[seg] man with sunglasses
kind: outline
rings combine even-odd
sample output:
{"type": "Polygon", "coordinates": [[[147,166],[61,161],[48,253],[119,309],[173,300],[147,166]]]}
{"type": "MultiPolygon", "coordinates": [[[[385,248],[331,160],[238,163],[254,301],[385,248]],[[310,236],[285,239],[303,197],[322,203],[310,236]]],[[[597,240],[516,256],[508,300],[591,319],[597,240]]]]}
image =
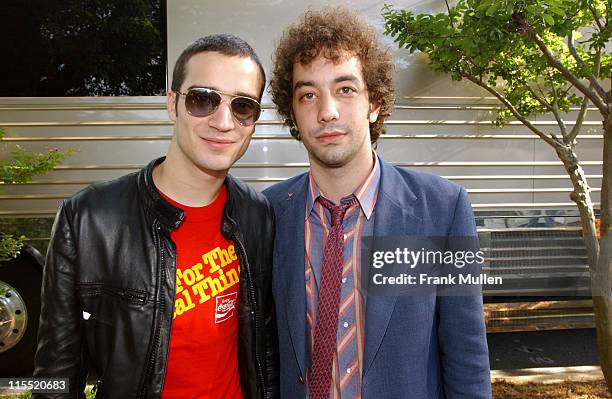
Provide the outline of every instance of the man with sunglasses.
{"type": "Polygon", "coordinates": [[[53,228],[43,280],[41,319],[34,377],[68,378],[68,392],[33,397],[81,398],[89,368],[95,372],[97,397],[121,398],[273,398],[277,396],[277,346],[274,308],[271,296],[271,264],[273,233],[272,211],[264,197],[228,174],[228,169],[245,153],[260,113],[260,102],[266,78],[258,56],[246,42],[233,35],[213,35],[198,40],[183,51],[174,67],[172,85],[166,100],[169,117],[174,123],[174,132],[167,156],[154,160],[141,171],[86,188],[61,204],[53,228]]]}

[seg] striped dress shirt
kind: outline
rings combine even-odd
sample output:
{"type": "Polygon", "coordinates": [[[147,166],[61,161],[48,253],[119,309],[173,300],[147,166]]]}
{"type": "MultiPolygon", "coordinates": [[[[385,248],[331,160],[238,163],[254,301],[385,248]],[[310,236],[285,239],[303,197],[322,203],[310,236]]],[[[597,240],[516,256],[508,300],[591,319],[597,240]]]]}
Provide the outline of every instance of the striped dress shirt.
{"type": "MultiPolygon", "coordinates": [[[[374,153],[374,167],[368,176],[352,194],[341,199],[342,204],[355,197],[357,201],[347,211],[343,221],[344,245],[344,256],[337,335],[337,350],[334,356],[330,399],[352,399],[361,397],[363,358],[365,306],[366,299],[365,294],[361,289],[360,280],[361,236],[373,235],[373,215],[380,179],[380,166],[374,153]]],[[[310,173],[304,225],[305,231],[305,247],[306,315],[310,354],[313,350],[317,302],[322,266],[324,245],[331,228],[330,214],[317,199],[321,194],[310,173]]]]}

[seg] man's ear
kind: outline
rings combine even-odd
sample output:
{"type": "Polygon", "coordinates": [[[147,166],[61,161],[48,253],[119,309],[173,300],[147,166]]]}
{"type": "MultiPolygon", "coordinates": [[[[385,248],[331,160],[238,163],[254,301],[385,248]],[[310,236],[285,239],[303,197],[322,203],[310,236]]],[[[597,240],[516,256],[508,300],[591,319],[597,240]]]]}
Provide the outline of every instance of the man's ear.
{"type": "Polygon", "coordinates": [[[290,119],[287,119],[291,121],[290,132],[291,134],[296,140],[301,141],[300,133],[296,123],[295,120],[294,114],[292,109],[290,112],[290,119]]]}
{"type": "Polygon", "coordinates": [[[167,94],[166,100],[166,104],[168,115],[171,121],[175,122],[177,118],[177,98],[178,94],[175,92],[171,90],[169,90],[167,94]]]}
{"type": "Polygon", "coordinates": [[[370,123],[374,123],[377,121],[381,107],[381,104],[377,102],[372,102],[374,103],[370,103],[370,109],[368,117],[370,123]]]}

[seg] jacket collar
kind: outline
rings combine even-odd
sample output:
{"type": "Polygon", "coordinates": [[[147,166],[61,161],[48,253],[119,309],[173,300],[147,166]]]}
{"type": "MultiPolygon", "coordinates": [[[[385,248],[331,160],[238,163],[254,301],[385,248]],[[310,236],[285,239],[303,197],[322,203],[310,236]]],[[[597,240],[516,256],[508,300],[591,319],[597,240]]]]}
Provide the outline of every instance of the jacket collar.
{"type": "MultiPolygon", "coordinates": [[[[164,161],[166,157],[164,156],[153,160],[143,169],[139,172],[139,182],[141,187],[141,191],[144,195],[146,205],[149,210],[162,224],[171,229],[175,229],[179,227],[185,216],[183,210],[171,204],[161,196],[153,181],[152,172],[155,167],[164,161]]],[[[236,221],[230,216],[234,214],[234,203],[239,196],[240,188],[241,183],[229,174],[225,177],[225,182],[227,189],[227,200],[223,211],[222,228],[222,233],[229,238],[236,228],[236,221]]]]}
{"type": "Polygon", "coordinates": [[[152,172],[156,165],[164,161],[166,157],[160,157],[150,162],[145,168],[140,171],[139,176],[140,190],[144,197],[147,208],[162,224],[171,229],[179,228],[178,227],[184,218],[184,212],[179,208],[171,204],[161,196],[156,187],[153,180],[152,172]]]}
{"type": "Polygon", "coordinates": [[[229,239],[237,230],[237,223],[235,219],[232,215],[235,215],[235,209],[236,205],[235,203],[239,198],[240,182],[229,174],[225,178],[225,183],[227,190],[227,199],[223,211],[221,230],[224,236],[229,239]]]}

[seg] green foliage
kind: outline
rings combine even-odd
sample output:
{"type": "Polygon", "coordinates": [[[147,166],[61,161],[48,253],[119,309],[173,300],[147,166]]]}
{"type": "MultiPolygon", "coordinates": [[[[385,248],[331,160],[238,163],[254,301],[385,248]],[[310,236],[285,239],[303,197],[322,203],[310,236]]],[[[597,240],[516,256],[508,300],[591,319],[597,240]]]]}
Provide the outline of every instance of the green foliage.
{"type": "Polygon", "coordinates": [[[0,232],[0,261],[6,261],[11,259],[17,256],[23,246],[23,241],[27,237],[23,236],[16,238],[12,235],[0,232]]]}
{"type": "Polygon", "coordinates": [[[23,183],[31,180],[33,176],[45,173],[50,171],[68,155],[70,151],[63,152],[57,149],[50,149],[44,153],[37,153],[19,146],[12,153],[12,159],[0,161],[0,181],[7,183],[23,183]]]}
{"type": "MultiPolygon", "coordinates": [[[[27,392],[26,393],[16,394],[10,395],[12,394],[0,395],[0,399],[31,399],[31,393],[27,392]]],[[[95,394],[92,390],[91,386],[88,386],[85,390],[86,399],[94,399],[96,395],[95,394]]]]}
{"type": "MultiPolygon", "coordinates": [[[[57,149],[50,149],[43,153],[38,153],[18,146],[11,154],[11,159],[0,160],[0,184],[11,183],[21,183],[29,181],[35,176],[51,171],[55,166],[62,162],[65,157],[71,153],[71,150],[61,151],[57,149]]],[[[22,247],[25,236],[16,237],[13,235],[0,232],[0,261],[8,260],[14,258],[19,252],[22,247]]],[[[0,129],[0,139],[4,136],[4,132],[0,129]]]]}
{"type": "MultiPolygon", "coordinates": [[[[0,160],[0,184],[9,183],[23,183],[31,180],[33,176],[45,173],[50,171],[57,165],[62,162],[66,155],[70,154],[72,150],[61,151],[56,148],[47,150],[45,153],[37,153],[17,145],[15,150],[11,153],[12,157],[11,159],[0,160]]],[[[4,137],[4,132],[0,129],[0,139],[4,137]]]]}
{"type": "MultiPolygon", "coordinates": [[[[400,46],[412,52],[421,51],[429,56],[430,66],[436,71],[449,74],[455,81],[467,78],[483,87],[493,89],[503,95],[524,117],[550,112],[554,107],[563,112],[569,111],[570,106],[580,104],[582,99],[576,95],[573,84],[556,68],[551,65],[534,39],[536,35],[568,73],[585,82],[592,75],[606,77],[611,76],[612,56],[604,47],[610,42],[612,29],[610,0],[459,0],[455,7],[448,7],[448,13],[415,15],[411,12],[386,5],[382,10],[385,21],[385,34],[390,35],[400,46]],[[569,43],[574,44],[576,54],[571,55],[569,43]],[[600,64],[599,75],[595,74],[597,58],[600,64]]],[[[496,124],[502,126],[508,122],[512,112],[506,107],[497,114],[496,124]]]]}

